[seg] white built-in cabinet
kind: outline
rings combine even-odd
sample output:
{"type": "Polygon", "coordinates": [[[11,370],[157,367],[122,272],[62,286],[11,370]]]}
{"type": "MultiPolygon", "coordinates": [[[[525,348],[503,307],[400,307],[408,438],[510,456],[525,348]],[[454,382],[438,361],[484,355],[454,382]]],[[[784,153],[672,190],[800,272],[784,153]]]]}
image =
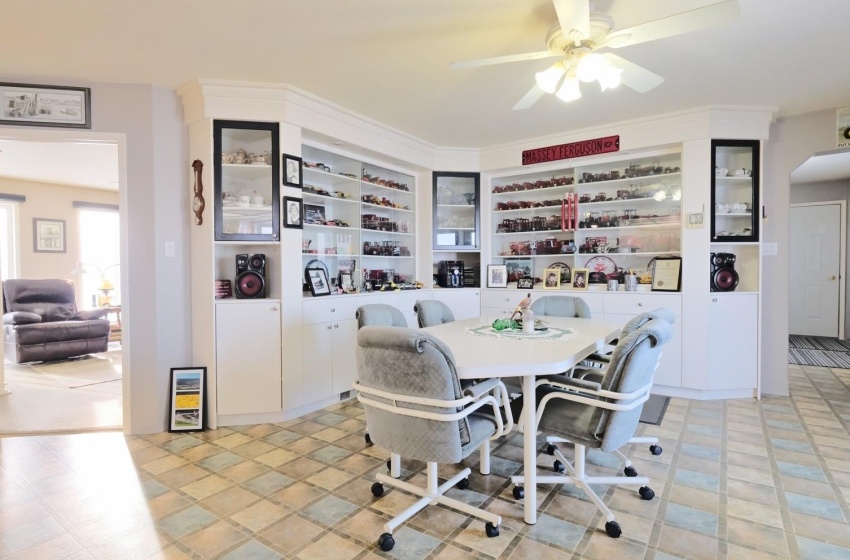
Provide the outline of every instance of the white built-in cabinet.
{"type": "Polygon", "coordinates": [[[709,356],[709,364],[706,389],[725,390],[747,389],[757,386],[758,344],[758,294],[750,293],[713,293],[709,296],[708,307],[709,313],[708,344],[710,349],[709,356]]]}
{"type": "Polygon", "coordinates": [[[281,411],[281,339],[279,302],[265,300],[233,301],[216,303],[215,336],[216,340],[217,399],[219,415],[230,415],[281,411]]]}
{"type": "Polygon", "coordinates": [[[452,288],[450,289],[435,289],[433,293],[433,299],[440,301],[445,304],[451,309],[456,320],[461,320],[480,316],[481,312],[481,290],[477,288],[459,289],[452,288]]]}

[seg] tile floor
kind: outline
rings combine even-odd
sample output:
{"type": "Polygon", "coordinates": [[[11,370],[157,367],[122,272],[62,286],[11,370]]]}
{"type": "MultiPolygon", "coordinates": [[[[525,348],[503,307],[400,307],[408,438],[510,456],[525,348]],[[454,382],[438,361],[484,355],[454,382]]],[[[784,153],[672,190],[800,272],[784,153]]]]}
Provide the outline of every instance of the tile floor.
{"type": "MultiPolygon", "coordinates": [[[[850,371],[790,365],[792,397],[720,402],[673,400],[661,426],[642,426],[644,433],[659,436],[665,452],[656,458],[641,446],[630,453],[639,472],[650,476],[657,497],[643,502],[634,490],[608,488],[604,499],[616,512],[625,534],[619,540],[607,537],[597,510],[573,490],[553,485],[539,488],[540,519],[534,527],[522,522],[522,505],[512,498],[508,476],[521,468],[521,435],[511,435],[494,447],[493,472],[488,478],[473,473],[470,490],[450,493],[503,515],[500,537],[487,539],[481,522],[439,507],[430,507],[396,532],[396,548],[385,554],[374,545],[384,520],[413,499],[395,490],[376,500],[370,493],[373,472],[385,469],[386,452],[364,444],[362,409],[354,402],[342,403],[294,421],[221,429],[198,434],[163,434],[129,437],[113,432],[0,438],[0,559],[205,558],[244,559],[473,559],[746,559],[795,558],[825,560],[850,557],[850,371]]],[[[412,463],[405,463],[404,476],[423,481],[412,463]]],[[[611,472],[604,455],[595,470],[611,472]]],[[[541,452],[538,463],[548,466],[553,459],[541,452]]]]}

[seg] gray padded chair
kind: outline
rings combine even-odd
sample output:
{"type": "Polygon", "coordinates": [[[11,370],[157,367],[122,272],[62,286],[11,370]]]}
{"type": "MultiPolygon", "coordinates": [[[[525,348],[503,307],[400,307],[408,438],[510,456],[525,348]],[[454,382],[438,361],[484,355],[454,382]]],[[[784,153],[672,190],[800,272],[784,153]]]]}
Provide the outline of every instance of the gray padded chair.
{"type": "Polygon", "coordinates": [[[358,329],[367,326],[381,326],[408,327],[407,321],[403,313],[395,307],[385,304],[367,304],[359,307],[356,311],[355,316],[358,322],[358,329]]]}
{"type": "Polygon", "coordinates": [[[591,313],[587,304],[580,297],[568,296],[552,296],[548,295],[541,297],[532,303],[530,308],[536,317],[541,316],[575,317],[584,318],[591,318],[591,313]]]}
{"type": "Polygon", "coordinates": [[[614,348],[619,340],[646,323],[653,319],[660,319],[665,321],[672,325],[675,321],[675,315],[671,310],[664,308],[657,308],[657,309],[639,314],[628,321],[623,327],[619,336],[611,342],[610,348],[605,353],[596,353],[592,354],[585,360],[581,363],[588,365],[595,363],[604,366],[609,362],[614,348]]]}
{"type": "MultiPolygon", "coordinates": [[[[649,478],[636,476],[587,476],[586,471],[586,448],[598,449],[604,452],[614,451],[631,442],[636,432],[643,404],[649,397],[654,372],[659,362],[662,346],[672,337],[672,326],[662,319],[651,320],[621,339],[614,351],[601,383],[560,376],[557,381],[549,379],[537,382],[537,426],[540,433],[549,434],[546,441],[566,441],[575,445],[574,464],[570,463],[558,449],[554,448],[555,470],[567,474],[538,477],[538,483],[574,484],[583,490],[586,495],[606,517],[605,529],[608,535],[615,538],[621,536],[621,529],[613,514],[591,488],[591,484],[615,485],[640,484],[639,495],[646,500],[651,500],[655,493],[647,486],[649,478]]],[[[523,488],[516,486],[513,495],[518,499],[524,496],[523,488]]],[[[522,477],[511,477],[515,483],[522,483],[522,477]]]]}
{"type": "Polygon", "coordinates": [[[383,551],[391,550],[395,544],[392,534],[395,528],[428,505],[439,503],[486,521],[486,534],[491,538],[499,534],[500,517],[444,495],[451,487],[467,488],[470,469],[466,467],[441,485],[437,476],[439,463],[458,463],[477,449],[489,448],[489,442],[510,430],[511,424],[504,426],[497,401],[489,392],[499,388],[504,396],[504,386],[496,378],[462,391],[457,374],[452,353],[441,341],[420,330],[384,327],[364,327],[358,331],[357,352],[358,381],[354,384],[366,415],[367,426],[375,443],[395,454],[427,463],[427,489],[378,473],[372,488],[373,496],[382,497],[385,484],[417,495],[422,498],[386,523],[378,544],[383,551]]]}
{"type": "Polygon", "coordinates": [[[438,325],[455,321],[455,318],[450,308],[443,302],[436,300],[425,300],[417,302],[414,306],[414,310],[417,314],[418,324],[420,328],[438,325]]]}

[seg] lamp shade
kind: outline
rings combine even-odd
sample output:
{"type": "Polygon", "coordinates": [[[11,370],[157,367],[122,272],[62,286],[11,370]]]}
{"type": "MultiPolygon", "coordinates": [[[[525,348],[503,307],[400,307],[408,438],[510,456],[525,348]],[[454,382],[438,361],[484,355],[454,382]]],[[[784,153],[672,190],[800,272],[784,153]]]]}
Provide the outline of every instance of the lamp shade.
{"type": "Polygon", "coordinates": [[[581,93],[578,79],[574,77],[567,77],[564,81],[561,87],[558,91],[556,95],[558,98],[565,102],[569,102],[581,98],[581,93]]]}
{"type": "Polygon", "coordinates": [[[539,72],[535,75],[537,85],[546,93],[554,93],[558,85],[560,79],[566,71],[566,69],[563,62],[559,61],[554,64],[545,71],[539,72]]]}

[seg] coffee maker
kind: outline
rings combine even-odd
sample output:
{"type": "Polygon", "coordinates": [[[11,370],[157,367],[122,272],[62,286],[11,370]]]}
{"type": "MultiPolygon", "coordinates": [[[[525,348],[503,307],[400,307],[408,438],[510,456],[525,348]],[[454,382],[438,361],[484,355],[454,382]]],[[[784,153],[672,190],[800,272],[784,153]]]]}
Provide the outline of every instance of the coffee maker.
{"type": "Polygon", "coordinates": [[[441,261],[437,277],[439,286],[445,288],[460,288],[464,287],[464,265],[463,261],[441,261]]]}

